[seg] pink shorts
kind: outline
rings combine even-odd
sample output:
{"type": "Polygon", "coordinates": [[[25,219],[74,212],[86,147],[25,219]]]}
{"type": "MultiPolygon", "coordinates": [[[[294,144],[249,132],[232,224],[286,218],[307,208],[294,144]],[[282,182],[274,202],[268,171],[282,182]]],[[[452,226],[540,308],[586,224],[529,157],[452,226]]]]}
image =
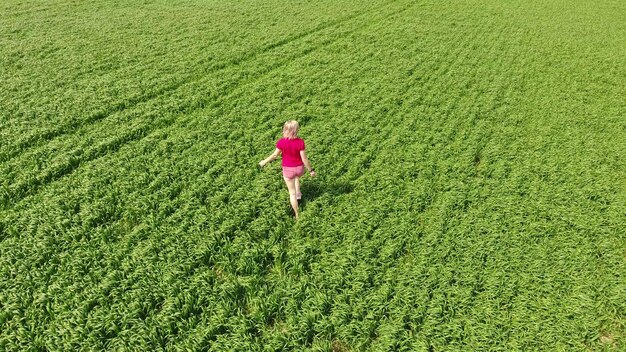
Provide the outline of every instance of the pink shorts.
{"type": "Polygon", "coordinates": [[[304,167],[305,166],[301,165],[299,166],[291,167],[283,166],[283,176],[288,179],[293,179],[293,178],[302,176],[304,173],[304,167]]]}

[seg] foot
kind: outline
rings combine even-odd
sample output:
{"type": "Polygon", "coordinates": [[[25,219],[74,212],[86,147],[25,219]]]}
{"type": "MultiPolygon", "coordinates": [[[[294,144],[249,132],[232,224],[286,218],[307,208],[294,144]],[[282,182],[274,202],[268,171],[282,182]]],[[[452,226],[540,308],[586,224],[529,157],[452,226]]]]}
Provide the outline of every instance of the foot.
{"type": "Polygon", "coordinates": [[[301,193],[297,193],[296,197],[298,201],[299,200],[302,198],[302,194],[301,193]]]}

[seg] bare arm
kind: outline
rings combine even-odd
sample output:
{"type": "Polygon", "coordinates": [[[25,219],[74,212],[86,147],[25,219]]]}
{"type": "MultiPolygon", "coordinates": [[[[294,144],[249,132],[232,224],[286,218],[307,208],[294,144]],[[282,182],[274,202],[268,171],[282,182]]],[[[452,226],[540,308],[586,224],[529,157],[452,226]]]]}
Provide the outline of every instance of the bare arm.
{"type": "Polygon", "coordinates": [[[301,150],[300,153],[301,158],[305,166],[310,173],[310,174],[313,178],[316,174],[314,170],[311,165],[310,161],[308,159],[304,150],[301,150]]]}
{"type": "Polygon", "coordinates": [[[266,165],[268,163],[275,160],[281,153],[280,149],[277,148],[270,156],[260,162],[259,165],[262,167],[266,165]]]}

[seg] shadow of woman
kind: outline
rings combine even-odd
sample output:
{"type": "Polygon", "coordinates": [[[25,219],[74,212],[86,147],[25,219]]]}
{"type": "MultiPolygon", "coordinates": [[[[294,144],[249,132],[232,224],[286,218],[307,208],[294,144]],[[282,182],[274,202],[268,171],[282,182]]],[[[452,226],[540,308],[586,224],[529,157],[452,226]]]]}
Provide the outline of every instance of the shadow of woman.
{"type": "Polygon", "coordinates": [[[301,186],[301,191],[302,195],[301,205],[306,205],[306,203],[314,201],[316,199],[325,195],[332,197],[348,194],[354,190],[354,186],[348,182],[336,182],[310,181],[312,182],[303,183],[301,186]]]}

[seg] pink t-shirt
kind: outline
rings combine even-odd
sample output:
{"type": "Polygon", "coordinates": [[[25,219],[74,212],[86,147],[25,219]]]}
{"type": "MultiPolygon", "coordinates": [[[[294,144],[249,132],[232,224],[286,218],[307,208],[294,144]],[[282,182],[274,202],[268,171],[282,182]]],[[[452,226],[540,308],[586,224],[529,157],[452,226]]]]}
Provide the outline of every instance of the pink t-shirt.
{"type": "Polygon", "coordinates": [[[282,154],[282,166],[293,167],[303,165],[302,159],[299,152],[305,149],[305,144],[303,140],[299,138],[292,139],[282,138],[276,143],[276,147],[281,150],[282,154]]]}

